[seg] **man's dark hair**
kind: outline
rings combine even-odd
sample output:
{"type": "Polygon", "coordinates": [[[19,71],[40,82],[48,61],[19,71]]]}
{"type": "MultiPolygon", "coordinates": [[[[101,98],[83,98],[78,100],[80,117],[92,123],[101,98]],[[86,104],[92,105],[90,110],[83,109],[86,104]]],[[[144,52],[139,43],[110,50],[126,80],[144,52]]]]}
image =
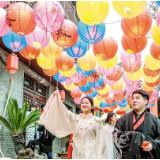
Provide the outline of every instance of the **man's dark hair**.
{"type": "Polygon", "coordinates": [[[137,90],[136,90],[132,93],[132,97],[135,93],[141,94],[143,98],[148,100],[149,102],[149,95],[146,91],[139,89],[137,90]]]}

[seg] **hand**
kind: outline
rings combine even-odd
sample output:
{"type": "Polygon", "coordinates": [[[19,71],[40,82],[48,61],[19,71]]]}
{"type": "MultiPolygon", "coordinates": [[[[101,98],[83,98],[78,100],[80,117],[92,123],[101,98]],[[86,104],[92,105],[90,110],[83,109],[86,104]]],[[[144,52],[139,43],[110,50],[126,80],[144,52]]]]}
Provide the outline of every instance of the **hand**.
{"type": "Polygon", "coordinates": [[[148,152],[152,150],[153,148],[151,143],[149,143],[149,145],[147,147],[143,148],[143,152],[144,151],[148,152]]]}

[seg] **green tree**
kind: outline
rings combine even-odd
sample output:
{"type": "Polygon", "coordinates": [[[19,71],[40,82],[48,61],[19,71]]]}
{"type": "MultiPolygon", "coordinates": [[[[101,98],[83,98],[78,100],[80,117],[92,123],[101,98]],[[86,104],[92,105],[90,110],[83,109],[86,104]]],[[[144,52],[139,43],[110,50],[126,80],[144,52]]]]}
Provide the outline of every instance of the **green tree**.
{"type": "Polygon", "coordinates": [[[2,116],[0,116],[0,120],[10,131],[12,135],[12,139],[14,144],[16,154],[18,154],[18,150],[19,151],[25,147],[25,140],[24,133],[27,127],[28,127],[32,124],[38,121],[40,117],[40,113],[39,110],[36,110],[31,113],[32,114],[27,115],[28,107],[29,109],[29,104],[26,102],[25,102],[23,107],[21,108],[19,108],[18,104],[16,99],[10,99],[8,103],[8,106],[9,120],[8,120],[2,116]]]}

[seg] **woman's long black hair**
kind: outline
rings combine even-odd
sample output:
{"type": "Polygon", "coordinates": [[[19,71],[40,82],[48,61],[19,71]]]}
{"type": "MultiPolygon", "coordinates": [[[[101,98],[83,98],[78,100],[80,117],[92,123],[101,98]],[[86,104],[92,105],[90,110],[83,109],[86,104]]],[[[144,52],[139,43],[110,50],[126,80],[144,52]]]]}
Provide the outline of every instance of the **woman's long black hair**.
{"type": "Polygon", "coordinates": [[[112,116],[116,114],[116,113],[111,112],[110,114],[109,112],[105,121],[105,123],[107,123],[111,124],[111,120],[112,116]]]}

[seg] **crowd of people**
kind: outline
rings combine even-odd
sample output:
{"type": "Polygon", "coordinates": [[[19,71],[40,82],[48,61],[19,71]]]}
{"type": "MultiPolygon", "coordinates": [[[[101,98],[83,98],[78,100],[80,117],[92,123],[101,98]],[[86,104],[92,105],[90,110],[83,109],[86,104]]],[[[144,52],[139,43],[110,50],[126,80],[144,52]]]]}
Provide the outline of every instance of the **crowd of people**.
{"type": "Polygon", "coordinates": [[[73,135],[72,143],[73,150],[71,150],[73,159],[128,159],[156,159],[160,158],[160,120],[155,116],[150,113],[145,109],[148,103],[149,99],[149,95],[146,91],[140,90],[134,91],[132,95],[131,106],[133,110],[118,119],[116,113],[109,113],[106,120],[104,125],[99,117],[94,116],[93,111],[94,104],[92,98],[88,97],[83,97],[81,101],[81,109],[82,113],[78,114],[73,113],[67,109],[62,101],[58,90],[56,90],[50,97],[47,102],[44,110],[40,118],[40,124],[43,125],[38,128],[38,131],[43,131],[43,133],[38,140],[34,140],[30,141],[31,146],[37,144],[43,144],[43,149],[45,153],[47,153],[48,158],[52,158],[51,153],[52,152],[50,146],[52,146],[52,141],[54,140],[55,136],[61,138],[71,134],[73,135]]]}

